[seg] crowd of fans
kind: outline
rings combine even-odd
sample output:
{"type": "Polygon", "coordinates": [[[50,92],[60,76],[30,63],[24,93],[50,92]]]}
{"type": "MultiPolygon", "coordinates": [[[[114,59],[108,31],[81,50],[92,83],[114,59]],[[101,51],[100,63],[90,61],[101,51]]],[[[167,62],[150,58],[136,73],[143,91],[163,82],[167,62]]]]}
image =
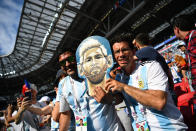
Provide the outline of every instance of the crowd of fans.
{"type": "Polygon", "coordinates": [[[25,91],[21,97],[17,98],[17,105],[13,105],[9,104],[6,110],[1,111],[0,123],[1,125],[1,130],[16,131],[60,131],[68,130],[73,131],[77,130],[90,131],[98,130],[105,131],[129,131],[133,130],[137,131],[150,130],[154,131],[161,130],[189,130],[191,131],[196,130],[195,122],[196,124],[196,95],[195,91],[196,85],[196,33],[194,21],[187,15],[176,17],[173,22],[174,33],[176,37],[184,41],[177,46],[178,52],[169,51],[161,54],[151,46],[148,34],[140,33],[133,37],[133,35],[128,33],[123,33],[114,37],[110,42],[112,51],[108,50],[109,41],[103,37],[97,36],[87,37],[80,45],[81,50],[75,52],[71,50],[67,50],[59,56],[59,64],[61,69],[57,73],[54,85],[54,89],[56,93],[56,97],[52,99],[47,96],[43,96],[38,102],[37,97],[38,92],[36,85],[29,83],[24,84],[25,91]],[[110,78],[106,78],[105,73],[107,68],[111,67],[112,60],[110,54],[115,58],[116,64],[110,72],[110,78]],[[87,90],[85,82],[93,87],[87,90]],[[86,76],[86,81],[78,75],[86,76]],[[93,68],[98,68],[93,72],[93,68]],[[76,63],[79,59],[80,63],[76,63]]]}

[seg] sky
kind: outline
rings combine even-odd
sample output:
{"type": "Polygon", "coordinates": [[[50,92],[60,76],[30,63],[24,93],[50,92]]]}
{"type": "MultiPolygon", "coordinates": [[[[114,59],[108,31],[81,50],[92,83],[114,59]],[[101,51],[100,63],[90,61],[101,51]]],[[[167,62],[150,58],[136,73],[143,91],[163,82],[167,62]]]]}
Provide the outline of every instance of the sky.
{"type": "Polygon", "coordinates": [[[22,11],[23,3],[24,0],[0,0],[0,56],[8,54],[10,54],[14,48],[17,32],[19,24],[21,12],[22,11]]]}

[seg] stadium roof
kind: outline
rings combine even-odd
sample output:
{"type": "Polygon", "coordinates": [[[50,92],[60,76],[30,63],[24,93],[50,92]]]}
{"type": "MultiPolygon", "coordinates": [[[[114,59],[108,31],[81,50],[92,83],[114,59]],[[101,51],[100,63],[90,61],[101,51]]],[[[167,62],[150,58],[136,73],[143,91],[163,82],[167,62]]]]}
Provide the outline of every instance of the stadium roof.
{"type": "Polygon", "coordinates": [[[173,32],[170,23],[172,18],[180,14],[186,14],[191,13],[195,14],[196,4],[194,0],[121,0],[117,1],[113,0],[25,0],[23,7],[15,45],[13,52],[9,55],[0,58],[0,95],[5,98],[8,99],[15,94],[20,92],[23,82],[25,78],[38,86],[42,93],[46,92],[52,89],[52,85],[51,84],[55,77],[56,73],[59,68],[58,61],[58,55],[63,52],[67,48],[71,48],[76,49],[79,43],[85,38],[90,35],[99,35],[104,36],[110,39],[111,37],[120,32],[129,32],[136,33],[141,32],[148,33],[151,37],[155,44],[161,42],[170,36],[173,32]]]}

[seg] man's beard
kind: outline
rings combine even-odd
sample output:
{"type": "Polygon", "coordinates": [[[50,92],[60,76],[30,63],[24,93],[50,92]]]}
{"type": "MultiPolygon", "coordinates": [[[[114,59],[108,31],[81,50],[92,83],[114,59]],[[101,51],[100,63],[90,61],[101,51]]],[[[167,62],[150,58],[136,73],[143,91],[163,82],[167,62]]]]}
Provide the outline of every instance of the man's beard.
{"type": "Polygon", "coordinates": [[[64,66],[64,70],[67,74],[67,75],[71,76],[69,75],[75,75],[77,68],[75,64],[71,64],[68,66],[64,66]],[[67,71],[70,70],[71,70],[71,72],[67,71]]]}
{"type": "Polygon", "coordinates": [[[98,66],[94,65],[90,70],[89,72],[88,72],[84,70],[86,78],[93,84],[98,84],[102,82],[106,73],[107,66],[105,63],[104,68],[102,68],[98,66]]]}

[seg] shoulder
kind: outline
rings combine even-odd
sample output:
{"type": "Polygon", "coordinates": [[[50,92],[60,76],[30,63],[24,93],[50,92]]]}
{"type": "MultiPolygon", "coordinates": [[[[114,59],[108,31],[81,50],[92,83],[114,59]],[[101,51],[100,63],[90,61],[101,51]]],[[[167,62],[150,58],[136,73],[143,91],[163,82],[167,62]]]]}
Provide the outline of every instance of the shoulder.
{"type": "Polygon", "coordinates": [[[143,51],[156,51],[152,46],[148,46],[141,49],[143,51]]]}
{"type": "Polygon", "coordinates": [[[159,62],[155,61],[150,61],[152,62],[148,62],[147,65],[149,68],[157,68],[157,69],[161,68],[162,70],[162,68],[159,62]]]}
{"type": "Polygon", "coordinates": [[[59,83],[58,88],[58,90],[62,90],[65,85],[67,86],[67,84],[68,84],[70,80],[68,79],[70,79],[69,76],[66,76],[66,77],[62,79],[59,83]]]}
{"type": "Polygon", "coordinates": [[[68,76],[66,77],[65,78],[61,80],[61,89],[63,94],[66,94],[70,92],[71,90],[70,77],[68,76]]]}
{"type": "Polygon", "coordinates": [[[63,79],[58,83],[62,85],[63,83],[69,79],[69,76],[67,76],[63,78],[63,79]]]}
{"type": "Polygon", "coordinates": [[[168,89],[168,79],[160,64],[156,61],[151,61],[147,63],[145,63],[144,67],[146,67],[146,73],[147,77],[148,89],[158,90],[165,91],[168,89]]]}
{"type": "Polygon", "coordinates": [[[191,42],[195,44],[196,42],[196,30],[192,30],[194,31],[189,35],[190,41],[191,42]],[[190,37],[191,37],[191,38],[190,39],[190,37]]]}
{"type": "Polygon", "coordinates": [[[194,31],[192,35],[194,37],[196,37],[196,30],[192,30],[194,31]]]}
{"type": "Polygon", "coordinates": [[[156,66],[160,64],[156,61],[154,60],[150,60],[148,61],[144,61],[139,63],[141,68],[142,67],[144,66],[147,67],[156,66]]]}
{"type": "Polygon", "coordinates": [[[150,61],[145,61],[140,63],[140,69],[144,68],[145,67],[148,72],[149,73],[158,72],[163,71],[163,70],[159,62],[152,60],[150,61]]]}
{"type": "Polygon", "coordinates": [[[196,41],[196,31],[195,29],[190,39],[191,42],[195,44],[192,45],[195,45],[196,41]]]}
{"type": "Polygon", "coordinates": [[[165,78],[165,73],[162,67],[159,62],[155,61],[150,61],[145,64],[147,71],[149,77],[154,77],[152,76],[156,77],[160,77],[164,76],[165,78]]]}
{"type": "Polygon", "coordinates": [[[150,46],[151,47],[146,47],[142,48],[136,52],[136,56],[140,56],[145,58],[149,58],[153,56],[151,55],[153,55],[157,52],[154,48],[150,46]]]}
{"type": "Polygon", "coordinates": [[[149,47],[145,47],[140,49],[135,53],[144,53],[150,51],[152,49],[149,47]]]}

